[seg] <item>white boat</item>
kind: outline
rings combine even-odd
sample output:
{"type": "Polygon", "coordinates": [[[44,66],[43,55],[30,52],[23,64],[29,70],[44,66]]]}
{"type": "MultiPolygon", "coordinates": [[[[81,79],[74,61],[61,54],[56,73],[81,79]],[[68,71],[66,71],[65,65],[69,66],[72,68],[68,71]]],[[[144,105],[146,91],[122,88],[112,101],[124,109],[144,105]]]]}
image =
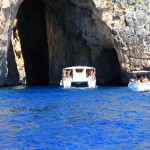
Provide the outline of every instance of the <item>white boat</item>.
{"type": "Polygon", "coordinates": [[[76,84],[81,84],[81,85],[85,83],[88,87],[92,88],[96,87],[96,69],[94,67],[80,66],[76,66],[72,67],[68,67],[63,69],[62,78],[62,80],[60,82],[60,86],[63,86],[65,88],[70,88],[74,82],[76,84]]]}
{"type": "Polygon", "coordinates": [[[134,81],[130,81],[128,85],[129,89],[131,89],[133,91],[143,92],[146,91],[150,91],[150,82],[148,83],[135,83],[134,81]]]}
{"type": "Polygon", "coordinates": [[[143,92],[146,91],[150,91],[150,82],[148,78],[147,78],[145,74],[150,73],[150,71],[146,70],[142,70],[144,71],[133,71],[129,72],[132,73],[136,79],[130,79],[128,86],[130,90],[131,89],[133,91],[143,92]],[[142,80],[145,79],[146,79],[146,83],[145,80],[143,83],[142,80]]]}

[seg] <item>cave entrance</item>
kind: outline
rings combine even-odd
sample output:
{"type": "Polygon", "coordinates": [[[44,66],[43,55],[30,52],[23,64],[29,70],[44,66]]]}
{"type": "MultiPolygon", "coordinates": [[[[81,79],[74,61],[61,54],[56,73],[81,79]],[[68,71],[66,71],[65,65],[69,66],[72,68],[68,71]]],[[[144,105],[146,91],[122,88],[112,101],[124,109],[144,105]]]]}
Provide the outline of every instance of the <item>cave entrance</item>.
{"type": "Polygon", "coordinates": [[[97,84],[100,85],[102,84],[107,85],[121,85],[126,82],[126,78],[123,72],[122,72],[118,58],[118,56],[116,50],[113,48],[105,48],[101,50],[100,54],[97,58],[97,60],[95,64],[97,71],[97,84]]]}
{"type": "Polygon", "coordinates": [[[49,71],[48,54],[47,37],[46,33],[45,12],[45,7],[44,0],[25,0],[21,5],[18,11],[18,13],[16,18],[18,23],[17,25],[17,29],[19,34],[22,51],[22,53],[24,60],[25,69],[26,77],[26,81],[27,85],[48,85],[49,83],[49,71]]]}
{"type": "MultiPolygon", "coordinates": [[[[96,68],[97,72],[97,84],[122,84],[124,76],[121,70],[116,51],[113,47],[112,43],[109,42],[109,40],[104,38],[106,34],[109,29],[106,30],[104,25],[100,23],[99,29],[105,29],[98,33],[98,27],[93,18],[90,10],[81,8],[67,0],[63,1],[59,0],[58,1],[38,0],[24,0],[19,9],[17,17],[17,24],[16,29],[12,30],[18,30],[18,33],[20,40],[25,67],[26,79],[27,85],[39,85],[58,84],[61,79],[62,68],[70,66],[83,65],[92,66],[96,68]],[[77,19],[71,19],[75,17],[77,19]],[[80,23],[82,19],[82,25],[80,23]]],[[[20,56],[16,52],[16,55],[20,56]]]]}

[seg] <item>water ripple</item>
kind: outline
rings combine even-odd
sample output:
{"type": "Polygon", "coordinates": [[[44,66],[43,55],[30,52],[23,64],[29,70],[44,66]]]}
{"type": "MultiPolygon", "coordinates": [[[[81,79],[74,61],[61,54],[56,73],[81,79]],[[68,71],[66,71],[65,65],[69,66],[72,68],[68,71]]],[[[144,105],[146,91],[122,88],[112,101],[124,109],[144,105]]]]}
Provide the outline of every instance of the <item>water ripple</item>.
{"type": "Polygon", "coordinates": [[[131,92],[125,87],[97,87],[96,89],[80,88],[65,89],[57,87],[15,87],[13,88],[0,88],[0,149],[32,149],[45,150],[49,149],[60,150],[71,150],[75,149],[84,150],[90,149],[95,150],[104,149],[108,150],[112,149],[114,150],[121,149],[126,150],[131,149],[150,150],[150,93],[143,93],[131,92]]]}

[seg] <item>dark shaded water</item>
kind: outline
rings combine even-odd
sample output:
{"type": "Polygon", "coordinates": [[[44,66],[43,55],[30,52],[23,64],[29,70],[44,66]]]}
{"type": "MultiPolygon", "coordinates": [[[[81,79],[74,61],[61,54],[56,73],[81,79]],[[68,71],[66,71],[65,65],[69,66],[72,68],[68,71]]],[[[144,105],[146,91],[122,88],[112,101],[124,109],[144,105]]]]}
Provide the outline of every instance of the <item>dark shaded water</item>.
{"type": "Polygon", "coordinates": [[[129,91],[127,87],[99,87],[95,89],[81,88],[64,89],[57,87],[33,87],[27,88],[18,87],[14,88],[0,88],[0,149],[20,149],[45,150],[49,149],[56,150],[74,150],[81,149],[108,150],[112,149],[115,150],[121,149],[126,150],[133,149],[146,150],[150,149],[150,93],[141,93],[129,91]]]}

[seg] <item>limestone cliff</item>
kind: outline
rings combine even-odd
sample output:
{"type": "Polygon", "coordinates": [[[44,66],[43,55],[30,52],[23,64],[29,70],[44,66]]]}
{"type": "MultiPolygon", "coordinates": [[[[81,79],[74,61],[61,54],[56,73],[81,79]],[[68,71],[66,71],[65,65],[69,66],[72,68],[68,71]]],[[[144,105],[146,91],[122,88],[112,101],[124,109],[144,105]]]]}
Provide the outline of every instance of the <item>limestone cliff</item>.
{"type": "Polygon", "coordinates": [[[128,73],[135,70],[150,70],[150,1],[148,0],[142,0],[138,1],[136,0],[132,0],[134,1],[129,1],[128,4],[124,3],[118,2],[113,3],[113,9],[112,20],[107,21],[107,23],[112,31],[112,39],[115,50],[116,49],[118,56],[120,64],[123,70],[128,73]]]}
{"type": "MultiPolygon", "coordinates": [[[[19,23],[17,28],[19,37],[20,45],[25,63],[25,69],[27,81],[30,85],[37,84],[48,83],[53,84],[58,83],[61,77],[61,72],[63,67],[75,65],[87,65],[96,67],[97,71],[97,83],[102,84],[116,84],[127,83],[132,71],[139,70],[150,70],[150,4],[149,0],[70,0],[32,0],[30,1],[24,1],[19,10],[17,17],[19,23]]],[[[12,65],[12,63],[7,63],[7,50],[9,58],[12,58],[11,47],[16,55],[14,46],[10,46],[9,52],[8,49],[13,21],[17,13],[18,8],[22,1],[23,0],[11,0],[12,4],[10,6],[10,1],[2,0],[0,4],[1,33],[0,38],[0,84],[10,83],[13,78],[16,83],[19,78],[23,81],[25,74],[23,70],[23,58],[21,62],[12,65]]],[[[16,59],[13,59],[9,62],[16,62],[16,59]]],[[[16,41],[12,39],[12,45],[16,41]]]]}
{"type": "Polygon", "coordinates": [[[24,61],[22,53],[22,48],[20,39],[17,27],[18,25],[18,21],[19,20],[15,19],[12,27],[12,31],[10,45],[8,50],[7,63],[8,69],[8,73],[5,83],[5,85],[9,85],[24,84],[26,83],[26,78],[24,66],[24,61]]]}
{"type": "Polygon", "coordinates": [[[50,71],[52,81],[54,81],[59,78],[60,70],[58,70],[64,66],[71,65],[88,65],[95,66],[97,70],[97,79],[98,83],[115,83],[120,82],[127,83],[130,75],[132,71],[139,70],[149,70],[150,66],[150,24],[149,1],[142,1],[138,2],[133,0],[131,3],[126,3],[130,1],[123,1],[119,0],[113,1],[109,0],[105,1],[101,0],[63,0],[51,1],[45,0],[47,13],[46,12],[47,24],[48,42],[50,54],[49,53],[50,63],[50,70],[52,68],[54,72],[50,71]]]}
{"type": "MultiPolygon", "coordinates": [[[[20,5],[23,0],[13,0],[9,1],[7,0],[0,0],[0,85],[3,85],[6,79],[8,74],[8,70],[7,61],[8,50],[10,43],[12,28],[13,22],[17,14],[17,11],[20,5]]],[[[12,56],[13,58],[13,55],[12,56]]]]}
{"type": "Polygon", "coordinates": [[[102,84],[106,84],[123,83],[122,79],[124,79],[122,71],[121,71],[118,59],[117,54],[113,46],[111,39],[111,31],[105,22],[101,18],[102,14],[98,11],[93,2],[94,1],[75,1],[63,0],[51,1],[45,0],[46,6],[46,18],[48,38],[49,54],[50,80],[52,82],[58,82],[58,78],[60,81],[60,76],[62,68],[67,66],[78,65],[87,65],[96,67],[97,71],[97,82],[102,84]],[[98,13],[96,17],[96,13],[98,13]]]}

